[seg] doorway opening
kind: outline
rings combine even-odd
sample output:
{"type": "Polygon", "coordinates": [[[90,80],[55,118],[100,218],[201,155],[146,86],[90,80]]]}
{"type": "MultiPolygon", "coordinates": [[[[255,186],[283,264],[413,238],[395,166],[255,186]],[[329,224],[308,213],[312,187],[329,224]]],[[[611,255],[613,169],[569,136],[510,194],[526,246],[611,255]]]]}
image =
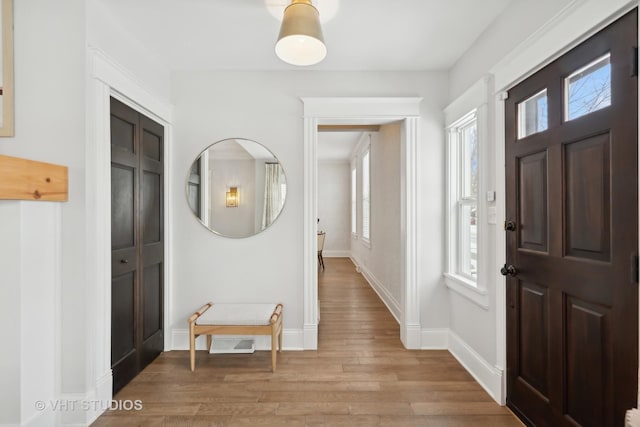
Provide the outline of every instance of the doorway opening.
{"type": "Polygon", "coordinates": [[[317,244],[316,238],[318,211],[318,126],[334,126],[377,125],[394,122],[400,123],[400,219],[401,223],[400,244],[400,298],[399,303],[401,340],[406,348],[416,349],[420,347],[421,331],[418,295],[417,242],[418,195],[417,188],[417,156],[420,98],[303,98],[304,106],[304,163],[305,167],[304,182],[304,349],[317,349],[318,337],[318,321],[317,244]]]}
{"type": "MultiPolygon", "coordinates": [[[[352,264],[351,271],[361,274],[399,324],[400,320],[400,302],[401,194],[400,170],[401,138],[401,122],[388,122],[377,124],[353,125],[318,125],[318,234],[319,242],[323,241],[322,258],[348,258],[352,263],[334,264],[330,262],[329,266],[338,265],[342,268],[352,264]]],[[[321,258],[318,267],[320,283],[326,269],[321,258]]],[[[352,280],[347,269],[344,276],[345,280],[352,280]]]]}

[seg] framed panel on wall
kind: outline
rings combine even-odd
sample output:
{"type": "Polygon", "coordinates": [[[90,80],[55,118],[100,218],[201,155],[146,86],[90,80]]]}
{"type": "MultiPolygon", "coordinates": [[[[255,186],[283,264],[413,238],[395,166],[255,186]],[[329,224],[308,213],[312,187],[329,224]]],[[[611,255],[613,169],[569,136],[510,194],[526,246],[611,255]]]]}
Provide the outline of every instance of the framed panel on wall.
{"type": "Polygon", "coordinates": [[[0,56],[1,63],[0,72],[0,137],[14,136],[14,63],[13,40],[13,0],[1,0],[0,15],[0,32],[2,53],[0,56]]]}

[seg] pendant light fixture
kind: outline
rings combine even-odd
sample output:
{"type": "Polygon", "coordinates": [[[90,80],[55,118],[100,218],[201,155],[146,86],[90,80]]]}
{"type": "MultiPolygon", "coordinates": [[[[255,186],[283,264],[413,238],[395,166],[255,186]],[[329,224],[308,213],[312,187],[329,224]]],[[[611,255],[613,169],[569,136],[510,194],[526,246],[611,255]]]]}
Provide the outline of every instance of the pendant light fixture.
{"type": "Polygon", "coordinates": [[[313,5],[311,0],[293,0],[286,8],[284,12],[284,16],[275,49],[276,55],[285,62],[293,65],[302,66],[307,66],[317,64],[325,58],[327,51],[323,38],[322,29],[320,23],[318,10],[313,5]]]}

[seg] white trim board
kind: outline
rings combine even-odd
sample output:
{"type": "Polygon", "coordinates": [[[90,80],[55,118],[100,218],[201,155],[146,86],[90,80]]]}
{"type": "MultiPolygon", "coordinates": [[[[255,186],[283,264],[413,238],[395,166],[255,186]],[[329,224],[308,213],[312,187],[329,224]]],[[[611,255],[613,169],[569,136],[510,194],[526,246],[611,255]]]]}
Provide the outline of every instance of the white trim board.
{"type": "Polygon", "coordinates": [[[495,401],[502,405],[505,405],[502,383],[503,385],[504,370],[493,366],[464,341],[454,332],[449,329],[448,340],[448,350],[474,378],[489,394],[495,401]]]}
{"type": "Polygon", "coordinates": [[[449,328],[438,328],[436,329],[421,329],[421,350],[449,350],[449,328]]]}
{"type": "Polygon", "coordinates": [[[364,124],[380,124],[402,121],[402,154],[401,179],[403,192],[401,221],[402,227],[402,295],[400,305],[401,339],[406,348],[416,349],[420,348],[420,323],[418,249],[418,230],[419,207],[417,149],[419,138],[419,123],[421,98],[413,97],[402,98],[302,98],[304,106],[304,183],[303,254],[304,262],[303,291],[304,349],[317,349],[318,296],[317,287],[317,272],[315,232],[317,213],[317,125],[364,124]]]}
{"type": "Polygon", "coordinates": [[[387,290],[380,280],[378,280],[374,274],[366,267],[362,264],[358,258],[352,255],[351,259],[356,267],[356,271],[362,275],[363,277],[378,296],[398,323],[400,323],[400,318],[401,310],[398,302],[387,290]]]}

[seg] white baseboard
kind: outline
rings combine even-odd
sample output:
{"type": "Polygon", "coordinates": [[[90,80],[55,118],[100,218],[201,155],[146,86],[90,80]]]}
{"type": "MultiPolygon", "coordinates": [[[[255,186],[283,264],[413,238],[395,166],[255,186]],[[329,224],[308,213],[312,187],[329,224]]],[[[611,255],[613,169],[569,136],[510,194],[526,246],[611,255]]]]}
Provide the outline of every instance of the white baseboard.
{"type": "Polygon", "coordinates": [[[55,411],[58,418],[56,425],[62,425],[66,427],[85,427],[90,425],[95,418],[89,415],[87,411],[82,408],[82,402],[89,402],[92,398],[89,393],[85,394],[77,393],[63,393],[56,401],[62,408],[56,411],[55,411]]]}
{"type": "MultiPolygon", "coordinates": [[[[304,347],[304,335],[303,330],[289,329],[283,329],[283,350],[291,351],[294,350],[302,350],[304,347]]],[[[172,335],[172,343],[171,350],[189,350],[189,329],[173,329],[171,333],[172,335]]],[[[271,336],[259,335],[257,336],[251,336],[255,341],[255,350],[271,350],[271,336]]],[[[207,350],[206,345],[206,336],[201,336],[196,339],[196,350],[207,350]]],[[[233,338],[233,336],[225,336],[225,339],[233,338]]]]}
{"type": "MultiPolygon", "coordinates": [[[[106,402],[111,400],[113,396],[113,381],[112,370],[110,369],[106,372],[96,381],[95,396],[94,398],[99,401],[106,402]]],[[[104,412],[103,408],[95,408],[97,409],[87,414],[89,421],[89,425],[93,422],[104,412]]]]}
{"type": "Polygon", "coordinates": [[[458,336],[453,331],[449,331],[449,351],[474,378],[491,396],[495,401],[502,405],[504,404],[503,381],[504,371],[493,366],[458,336]]]}
{"type": "Polygon", "coordinates": [[[307,350],[317,350],[318,346],[318,323],[314,324],[305,324],[303,332],[303,345],[302,349],[307,350]]]}
{"type": "Polygon", "coordinates": [[[78,393],[62,393],[59,398],[55,400],[55,404],[58,405],[58,409],[53,411],[55,422],[47,424],[45,426],[59,425],[67,427],[85,427],[89,426],[112,405],[116,403],[113,401],[112,386],[113,379],[111,369],[96,380],[96,384],[95,388],[84,394],[78,393]]]}
{"type": "Polygon", "coordinates": [[[449,350],[449,328],[440,328],[438,329],[421,329],[421,350],[449,350]]]}
{"type": "Polygon", "coordinates": [[[350,257],[356,266],[356,270],[362,274],[362,275],[389,310],[398,323],[400,323],[401,311],[400,305],[397,300],[393,297],[384,285],[375,276],[370,270],[366,267],[355,257],[350,257]]]}
{"type": "Polygon", "coordinates": [[[421,328],[419,324],[406,325],[406,328],[401,323],[401,340],[406,349],[418,350],[421,349],[421,328]]]}
{"type": "Polygon", "coordinates": [[[56,425],[56,415],[54,411],[47,410],[34,413],[29,419],[25,421],[20,424],[3,424],[4,427],[14,426],[27,427],[47,427],[56,425]]]}
{"type": "Polygon", "coordinates": [[[349,258],[351,255],[351,251],[349,250],[323,250],[323,257],[326,258],[349,258]]]}

